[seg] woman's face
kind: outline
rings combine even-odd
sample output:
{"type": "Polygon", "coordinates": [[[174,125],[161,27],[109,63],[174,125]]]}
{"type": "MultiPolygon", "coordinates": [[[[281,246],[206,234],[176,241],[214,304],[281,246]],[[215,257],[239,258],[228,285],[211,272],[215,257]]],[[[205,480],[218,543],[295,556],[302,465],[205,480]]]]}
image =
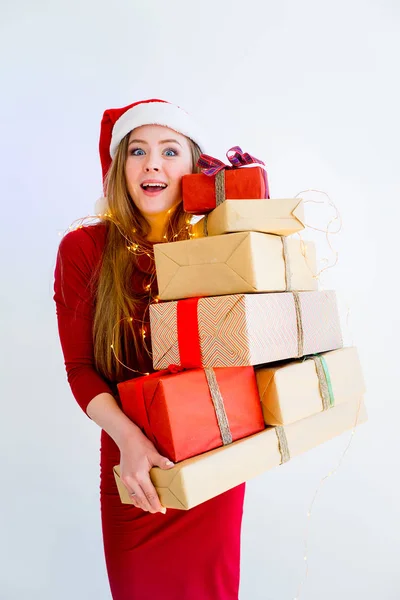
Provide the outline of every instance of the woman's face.
{"type": "Polygon", "coordinates": [[[186,137],[167,127],[156,125],[144,125],[133,130],[130,134],[125,170],[127,188],[134,203],[143,215],[155,215],[167,211],[181,201],[181,176],[192,172],[192,157],[189,142],[186,137]]]}

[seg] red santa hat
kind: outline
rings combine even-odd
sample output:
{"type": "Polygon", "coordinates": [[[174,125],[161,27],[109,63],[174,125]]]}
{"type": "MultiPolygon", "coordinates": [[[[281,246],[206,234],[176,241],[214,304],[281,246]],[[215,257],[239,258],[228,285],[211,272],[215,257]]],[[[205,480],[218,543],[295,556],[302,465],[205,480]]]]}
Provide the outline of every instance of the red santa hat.
{"type": "Polygon", "coordinates": [[[140,126],[153,124],[165,126],[187,136],[203,148],[202,140],[198,125],[194,121],[189,114],[179,107],[166,101],[157,99],[150,99],[131,104],[122,108],[105,110],[101,123],[99,147],[103,177],[103,181],[108,171],[120,142],[130,131],[140,126]]]}

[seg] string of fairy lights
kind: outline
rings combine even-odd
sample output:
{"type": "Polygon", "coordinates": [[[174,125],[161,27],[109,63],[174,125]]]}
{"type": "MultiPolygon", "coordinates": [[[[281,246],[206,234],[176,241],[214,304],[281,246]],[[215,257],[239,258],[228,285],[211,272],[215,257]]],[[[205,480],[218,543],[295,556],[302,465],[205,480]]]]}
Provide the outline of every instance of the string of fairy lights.
{"type": "MultiPolygon", "coordinates": [[[[303,559],[305,564],[305,570],[293,600],[300,600],[300,595],[309,575],[309,546],[310,524],[315,502],[322,487],[329,478],[336,474],[351,446],[358,423],[361,406],[361,398],[358,403],[355,419],[348,442],[335,467],[322,477],[314,493],[306,515],[305,537],[303,541],[304,547],[303,559]]],[[[339,254],[334,248],[331,242],[330,236],[338,234],[342,228],[342,220],[336,205],[327,193],[316,189],[310,188],[296,194],[295,198],[302,197],[308,193],[318,193],[325,196],[329,206],[334,209],[334,214],[330,219],[325,229],[319,228],[307,223],[304,225],[310,229],[324,233],[330,250],[335,259],[313,276],[319,280],[323,272],[335,266],[338,262],[339,254]],[[333,224],[337,224],[337,228],[332,230],[333,224]]],[[[151,304],[159,302],[159,297],[152,294],[152,286],[156,277],[155,268],[149,281],[144,288],[144,292],[148,292],[148,301],[144,311],[142,319],[136,319],[131,316],[123,318],[116,323],[113,328],[111,347],[115,360],[125,368],[139,375],[149,375],[149,373],[133,369],[120,360],[115,351],[115,331],[120,324],[125,321],[131,323],[136,320],[140,322],[141,336],[144,348],[149,357],[152,358],[152,354],[146,343],[147,335],[146,331],[145,318],[151,304]]],[[[133,241],[127,236],[113,217],[111,211],[107,210],[94,216],[92,215],[76,220],[62,235],[76,229],[82,228],[85,221],[109,220],[113,222],[127,242],[126,249],[137,257],[145,255],[154,261],[154,254],[152,250],[133,241]]],[[[185,226],[179,231],[172,234],[172,240],[176,240],[185,228],[189,240],[197,236],[191,230],[192,223],[190,217],[186,219],[185,226]]],[[[306,259],[306,248],[302,235],[298,233],[301,243],[301,251],[306,259]]],[[[312,200],[303,200],[303,203],[324,203],[324,201],[312,200]]],[[[166,242],[168,235],[164,234],[163,238],[166,242]]],[[[136,233],[135,228],[132,233],[136,233]]]]}

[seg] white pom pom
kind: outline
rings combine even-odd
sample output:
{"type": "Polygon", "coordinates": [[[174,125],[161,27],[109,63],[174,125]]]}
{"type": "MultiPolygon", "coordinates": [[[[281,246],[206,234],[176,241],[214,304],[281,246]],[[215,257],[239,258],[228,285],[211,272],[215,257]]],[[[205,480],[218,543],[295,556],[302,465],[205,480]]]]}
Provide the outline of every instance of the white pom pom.
{"type": "Polygon", "coordinates": [[[105,197],[99,197],[95,204],[95,214],[97,215],[101,215],[105,214],[108,210],[108,205],[107,198],[105,197]]]}

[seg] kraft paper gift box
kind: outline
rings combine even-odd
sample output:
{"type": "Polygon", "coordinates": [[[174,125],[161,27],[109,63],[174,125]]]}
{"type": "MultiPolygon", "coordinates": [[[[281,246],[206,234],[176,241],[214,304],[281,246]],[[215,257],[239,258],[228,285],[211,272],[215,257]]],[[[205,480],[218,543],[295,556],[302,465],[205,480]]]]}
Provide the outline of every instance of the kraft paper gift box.
{"type": "Polygon", "coordinates": [[[305,355],[337,349],[343,346],[335,291],[314,291],[310,292],[292,292],[257,294],[243,294],[190,299],[152,304],[150,308],[150,321],[153,363],[154,369],[165,369],[172,363],[186,368],[203,367],[225,367],[258,365],[289,358],[297,358],[305,355]]]}
{"type": "Polygon", "coordinates": [[[256,374],[265,423],[269,425],[286,425],[348,401],[352,398],[361,396],[366,392],[360,363],[356,347],[349,347],[309,357],[305,360],[292,361],[281,364],[275,364],[257,369],[256,374]]]}
{"type": "MultiPolygon", "coordinates": [[[[162,505],[168,508],[188,510],[305,452],[321,444],[366,421],[367,416],[362,397],[356,397],[329,410],[298,421],[289,425],[269,428],[259,433],[226,446],[192,458],[177,464],[168,471],[156,467],[150,470],[150,476],[159,496],[162,505]]],[[[120,469],[118,464],[113,471],[122,503],[132,504],[131,498],[120,477],[120,469]]]]}
{"type": "Polygon", "coordinates": [[[118,389],[124,413],[137,425],[154,444],[160,453],[174,462],[180,461],[248,436],[265,429],[255,375],[253,367],[238,367],[240,368],[193,369],[176,373],[166,372],[157,372],[147,376],[137,378],[118,384],[118,389]]]}
{"type": "Polygon", "coordinates": [[[296,198],[280,199],[256,200],[249,199],[237,200],[227,200],[190,227],[194,237],[202,237],[220,235],[230,233],[249,231],[255,231],[286,236],[305,229],[303,200],[296,198]]]}
{"type": "Polygon", "coordinates": [[[202,215],[208,213],[225,200],[244,199],[250,198],[255,199],[262,199],[269,198],[269,192],[267,175],[264,169],[260,167],[252,167],[248,168],[224,169],[215,176],[210,176],[203,173],[195,174],[190,174],[182,176],[182,194],[184,210],[189,213],[193,214],[202,215]]]}
{"type": "Polygon", "coordinates": [[[205,238],[185,240],[171,243],[155,244],[154,253],[159,295],[160,300],[171,300],[201,296],[212,296],[245,293],[286,291],[293,290],[316,290],[318,286],[315,247],[312,242],[302,242],[301,240],[256,232],[242,232],[205,238]]]}

